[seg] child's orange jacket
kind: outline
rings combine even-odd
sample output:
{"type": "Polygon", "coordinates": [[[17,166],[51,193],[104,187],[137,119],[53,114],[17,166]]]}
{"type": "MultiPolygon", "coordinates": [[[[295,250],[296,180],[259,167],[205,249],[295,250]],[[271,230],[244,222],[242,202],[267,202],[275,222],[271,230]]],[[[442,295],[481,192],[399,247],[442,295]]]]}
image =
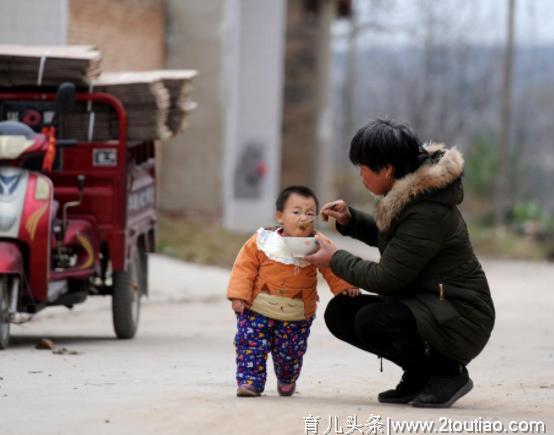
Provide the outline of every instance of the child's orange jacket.
{"type": "MultiPolygon", "coordinates": [[[[304,260],[292,257],[278,231],[261,228],[245,243],[237,256],[233,266],[227,291],[227,298],[244,300],[249,307],[260,292],[266,292],[273,295],[303,300],[305,317],[308,318],[315,314],[318,299],[317,290],[317,268],[304,260]]],[[[355,287],[334,275],[330,268],[321,268],[320,271],[327,282],[333,294],[338,294],[344,290],[355,287]]]]}

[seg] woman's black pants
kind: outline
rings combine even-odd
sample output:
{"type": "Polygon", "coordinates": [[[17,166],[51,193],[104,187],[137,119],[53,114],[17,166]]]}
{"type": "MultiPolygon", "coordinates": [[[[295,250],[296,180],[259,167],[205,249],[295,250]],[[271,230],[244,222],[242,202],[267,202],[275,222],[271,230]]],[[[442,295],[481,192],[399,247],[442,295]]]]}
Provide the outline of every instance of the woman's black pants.
{"type": "Polygon", "coordinates": [[[430,375],[442,377],[455,376],[460,373],[460,364],[456,361],[427,346],[423,340],[418,334],[416,321],[410,309],[401,302],[374,295],[362,295],[353,298],[345,295],[338,295],[329,302],[325,312],[325,321],[328,328],[334,336],[350,344],[389,360],[403,368],[426,373],[430,375]]]}

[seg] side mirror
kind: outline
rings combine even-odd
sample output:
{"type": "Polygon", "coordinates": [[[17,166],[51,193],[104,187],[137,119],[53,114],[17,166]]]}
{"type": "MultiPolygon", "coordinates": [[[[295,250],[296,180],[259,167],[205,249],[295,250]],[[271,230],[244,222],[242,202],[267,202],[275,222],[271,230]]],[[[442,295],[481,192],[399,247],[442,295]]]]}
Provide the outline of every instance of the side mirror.
{"type": "Polygon", "coordinates": [[[75,97],[76,89],[74,84],[69,82],[63,82],[58,88],[56,98],[56,102],[55,107],[56,115],[62,115],[72,110],[75,104],[75,97]]]}

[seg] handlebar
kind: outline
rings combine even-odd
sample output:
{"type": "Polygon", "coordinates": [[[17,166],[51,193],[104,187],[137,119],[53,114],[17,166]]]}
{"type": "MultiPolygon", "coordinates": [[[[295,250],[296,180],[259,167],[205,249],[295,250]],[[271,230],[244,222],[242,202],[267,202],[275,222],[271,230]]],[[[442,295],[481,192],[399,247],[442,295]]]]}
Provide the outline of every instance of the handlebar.
{"type": "Polygon", "coordinates": [[[72,147],[77,146],[78,142],[76,139],[59,139],[57,140],[56,141],[56,146],[61,148],[62,147],[72,147]]]}

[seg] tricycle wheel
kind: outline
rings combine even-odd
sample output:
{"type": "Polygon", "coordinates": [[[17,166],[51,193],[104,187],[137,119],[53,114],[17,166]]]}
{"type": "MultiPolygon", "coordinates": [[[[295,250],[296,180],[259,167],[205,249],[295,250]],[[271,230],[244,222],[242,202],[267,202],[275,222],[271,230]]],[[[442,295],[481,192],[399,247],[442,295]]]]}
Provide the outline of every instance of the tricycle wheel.
{"type": "Polygon", "coordinates": [[[141,285],[142,285],[139,253],[135,250],[130,263],[126,271],[115,271],[113,274],[113,284],[112,307],[113,321],[115,332],[118,338],[123,339],[129,339],[134,337],[138,329],[140,309],[140,301],[142,292],[141,285]]]}
{"type": "Polygon", "coordinates": [[[142,295],[148,295],[148,259],[147,252],[142,247],[138,249],[141,268],[141,287],[142,295]]]}
{"type": "Polygon", "coordinates": [[[6,349],[9,345],[10,337],[10,315],[9,311],[10,299],[10,294],[9,277],[6,275],[2,275],[0,278],[0,350],[6,349]]]}

